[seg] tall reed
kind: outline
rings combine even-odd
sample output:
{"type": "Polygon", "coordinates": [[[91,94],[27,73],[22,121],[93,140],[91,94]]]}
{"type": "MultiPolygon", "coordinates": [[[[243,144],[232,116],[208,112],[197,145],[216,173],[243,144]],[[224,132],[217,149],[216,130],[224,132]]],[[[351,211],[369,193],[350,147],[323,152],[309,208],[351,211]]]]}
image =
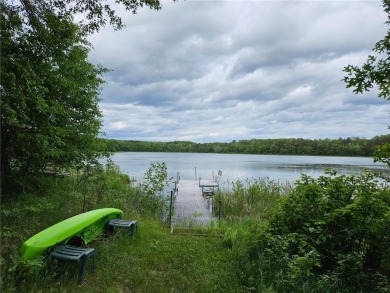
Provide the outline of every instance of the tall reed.
{"type": "Polygon", "coordinates": [[[260,219],[267,219],[276,206],[278,200],[288,194],[293,189],[289,182],[282,184],[268,178],[259,178],[255,179],[238,180],[230,182],[231,186],[231,191],[217,191],[214,197],[214,214],[230,222],[234,222],[241,219],[249,217],[260,219]]]}

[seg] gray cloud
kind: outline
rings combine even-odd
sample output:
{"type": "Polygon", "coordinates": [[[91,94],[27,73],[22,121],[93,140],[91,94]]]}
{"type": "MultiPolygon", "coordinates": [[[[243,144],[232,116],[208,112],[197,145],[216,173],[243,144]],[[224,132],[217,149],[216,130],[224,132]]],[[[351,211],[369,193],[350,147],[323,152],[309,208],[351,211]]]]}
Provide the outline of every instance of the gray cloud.
{"type": "Polygon", "coordinates": [[[94,48],[90,57],[92,62],[101,64],[113,70],[105,76],[107,83],[103,89],[101,106],[104,116],[104,129],[108,137],[121,139],[216,141],[226,141],[241,139],[283,137],[324,138],[360,136],[369,137],[387,133],[389,113],[388,102],[377,98],[377,91],[357,96],[342,83],[344,65],[353,64],[362,64],[376,42],[383,37],[388,27],[384,24],[386,16],[378,1],[183,1],[179,2],[163,1],[163,10],[156,12],[142,8],[136,16],[118,10],[125,19],[127,27],[118,32],[107,27],[90,38],[94,48]]]}

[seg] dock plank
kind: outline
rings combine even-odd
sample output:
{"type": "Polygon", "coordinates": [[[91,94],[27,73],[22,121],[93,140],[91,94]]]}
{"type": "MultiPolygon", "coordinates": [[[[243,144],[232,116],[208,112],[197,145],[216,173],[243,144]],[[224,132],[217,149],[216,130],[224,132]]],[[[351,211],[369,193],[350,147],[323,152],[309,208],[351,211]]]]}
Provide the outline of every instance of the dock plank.
{"type": "Polygon", "coordinates": [[[203,198],[201,189],[199,186],[199,182],[194,180],[180,180],[178,186],[178,190],[175,201],[174,206],[174,214],[172,218],[172,227],[178,227],[183,228],[193,226],[208,226],[212,220],[207,201],[203,198]]]}
{"type": "Polygon", "coordinates": [[[199,186],[202,187],[219,187],[219,183],[211,180],[205,180],[201,179],[199,183],[199,186]]]}

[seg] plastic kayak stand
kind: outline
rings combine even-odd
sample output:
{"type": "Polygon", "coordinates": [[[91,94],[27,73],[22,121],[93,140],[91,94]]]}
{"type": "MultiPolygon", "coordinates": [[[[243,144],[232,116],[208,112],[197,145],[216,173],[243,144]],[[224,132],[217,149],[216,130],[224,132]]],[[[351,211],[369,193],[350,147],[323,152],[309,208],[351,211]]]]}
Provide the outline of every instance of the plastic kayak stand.
{"type": "Polygon", "coordinates": [[[129,229],[132,237],[136,234],[137,230],[137,221],[133,221],[118,219],[110,219],[107,224],[109,231],[113,231],[115,227],[116,228],[120,228],[129,229]]]}
{"type": "Polygon", "coordinates": [[[60,245],[54,247],[50,253],[50,257],[60,260],[69,261],[73,261],[82,262],[79,274],[78,279],[79,284],[82,284],[89,257],[93,256],[93,271],[95,268],[95,249],[92,248],[78,247],[70,245],[60,245]]]}

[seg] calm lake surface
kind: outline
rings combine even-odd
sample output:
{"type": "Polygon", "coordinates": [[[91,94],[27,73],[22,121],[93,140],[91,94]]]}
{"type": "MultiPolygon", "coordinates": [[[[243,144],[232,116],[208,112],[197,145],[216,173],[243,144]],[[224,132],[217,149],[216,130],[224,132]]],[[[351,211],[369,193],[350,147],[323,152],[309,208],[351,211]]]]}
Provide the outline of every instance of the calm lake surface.
{"type": "Polygon", "coordinates": [[[169,176],[176,178],[178,171],[181,179],[193,179],[201,177],[207,179],[211,179],[214,171],[215,176],[220,169],[223,172],[221,180],[221,185],[229,181],[250,179],[267,178],[282,183],[287,181],[292,182],[300,178],[302,173],[313,177],[317,177],[323,175],[327,169],[337,170],[341,173],[350,174],[356,174],[362,172],[366,169],[380,171],[386,171],[386,165],[379,163],[374,163],[372,158],[351,157],[296,156],[262,155],[224,154],[174,153],[138,152],[125,152],[121,153],[116,153],[111,157],[115,164],[119,166],[120,170],[137,180],[141,180],[150,163],[155,162],[165,162],[167,166],[169,176]]]}

